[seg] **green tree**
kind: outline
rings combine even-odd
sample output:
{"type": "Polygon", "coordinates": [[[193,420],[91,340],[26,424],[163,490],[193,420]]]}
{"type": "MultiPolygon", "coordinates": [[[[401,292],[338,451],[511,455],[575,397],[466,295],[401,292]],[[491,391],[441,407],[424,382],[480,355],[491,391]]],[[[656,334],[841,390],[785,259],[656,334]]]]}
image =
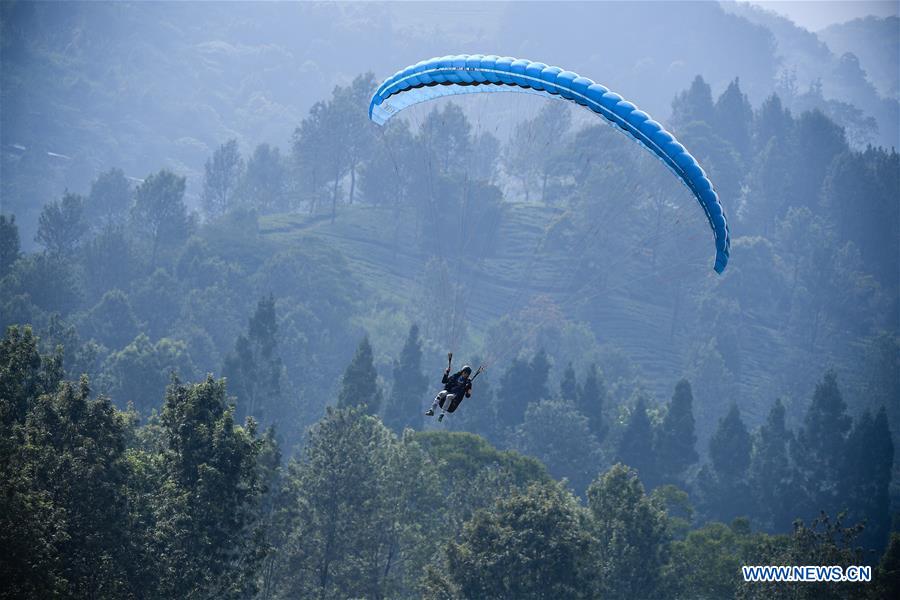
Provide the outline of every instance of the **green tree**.
{"type": "Polygon", "coordinates": [[[875,337],[871,342],[864,356],[863,370],[863,383],[860,391],[864,406],[877,411],[881,406],[886,408],[890,428],[895,436],[900,436],[900,405],[894,400],[900,396],[900,336],[884,332],[875,337]]]}
{"type": "Polygon", "coordinates": [[[348,131],[347,140],[347,154],[348,170],[350,178],[348,194],[348,203],[352,205],[355,197],[357,175],[359,170],[360,164],[370,153],[375,143],[375,127],[368,118],[366,111],[362,108],[370,98],[371,92],[377,85],[373,74],[370,72],[356,77],[348,87],[335,94],[333,103],[340,107],[339,111],[342,124],[348,131]]]}
{"type": "Polygon", "coordinates": [[[247,334],[238,337],[233,352],[224,359],[223,373],[229,383],[231,392],[237,397],[239,414],[243,416],[251,416],[256,419],[270,421],[280,418],[290,419],[289,412],[282,405],[282,383],[284,367],[278,349],[278,327],[276,315],[274,295],[259,300],[255,312],[249,320],[247,334]]]}
{"type": "Polygon", "coordinates": [[[375,414],[379,409],[382,403],[382,392],[377,380],[377,373],[374,366],[372,349],[367,334],[360,342],[353,358],[343,374],[337,401],[337,408],[361,407],[369,414],[375,414]]]}
{"type": "Polygon", "coordinates": [[[891,534],[889,546],[888,547],[875,571],[873,579],[874,588],[871,598],[893,598],[900,595],[900,533],[895,532],[891,534]]]}
{"type": "Polygon", "coordinates": [[[811,403],[804,417],[803,422],[791,447],[791,456],[797,468],[798,481],[803,496],[799,516],[807,516],[823,510],[834,511],[843,508],[835,505],[839,499],[838,478],[844,462],[846,439],[851,427],[851,418],[846,412],[847,408],[837,382],[837,374],[833,371],[828,371],[816,386],[811,403]]]}
{"type": "MultiPolygon", "coordinates": [[[[20,302],[25,300],[47,314],[57,313],[68,314],[80,306],[83,296],[83,291],[76,263],[69,257],[42,252],[22,255],[14,264],[11,272],[3,282],[3,294],[2,301],[8,302],[18,296],[20,302]]],[[[19,322],[39,322],[43,315],[31,310],[15,321],[3,319],[4,324],[9,325],[19,322]]]]}
{"type": "Polygon", "coordinates": [[[283,211],[289,208],[287,195],[288,173],[279,149],[268,144],[260,144],[256,148],[247,163],[243,178],[240,184],[240,195],[247,206],[253,207],[264,213],[283,211]]]}
{"type": "Polygon", "coordinates": [[[540,348],[529,361],[521,357],[515,358],[501,378],[498,396],[500,403],[502,419],[508,427],[514,427],[520,424],[524,419],[527,407],[532,403],[548,397],[547,382],[549,375],[550,365],[546,352],[540,348]]]}
{"type": "Polygon", "coordinates": [[[701,76],[697,75],[694,79],[689,89],[680,93],[672,102],[672,123],[677,127],[682,127],[692,122],[698,121],[710,124],[714,118],[714,108],[711,89],[701,76]]]}
{"type": "Polygon", "coordinates": [[[108,171],[102,173],[92,182],[90,192],[85,203],[85,210],[86,216],[97,231],[108,231],[120,228],[126,224],[128,214],[133,198],[133,192],[131,184],[120,168],[113,168],[108,171]]]}
{"type": "Polygon", "coordinates": [[[765,535],[751,533],[746,519],[737,519],[729,525],[714,522],[689,532],[684,540],[675,540],[671,546],[671,561],[666,569],[670,595],[676,598],[700,598],[705,599],[734,598],[741,581],[741,566],[756,564],[759,556],[773,541],[765,535]]]}
{"type": "MultiPolygon", "coordinates": [[[[378,206],[393,207],[398,212],[409,204],[415,197],[412,181],[416,175],[404,166],[415,164],[417,158],[418,146],[407,120],[393,119],[386,123],[378,137],[384,151],[374,152],[360,167],[360,187],[365,201],[378,206]]],[[[401,240],[396,233],[393,238],[395,244],[401,240]]]]}
{"type": "Polygon", "coordinates": [[[422,425],[422,407],[428,381],[422,372],[422,344],[417,323],[410,326],[399,360],[394,362],[394,373],[393,384],[390,396],[386,399],[383,419],[386,425],[398,433],[402,432],[404,428],[409,427],[414,429],[422,425]]]}
{"type": "Polygon", "coordinates": [[[368,120],[365,108],[371,91],[375,87],[374,76],[370,73],[358,76],[348,87],[335,86],[329,101],[315,103],[294,133],[293,147],[295,158],[303,177],[311,187],[310,207],[312,212],[317,211],[321,201],[330,197],[332,222],[335,218],[343,179],[349,174],[349,203],[354,199],[357,173],[361,162],[374,142],[374,125],[368,120]]]}
{"type": "Polygon", "coordinates": [[[499,451],[482,437],[468,432],[416,431],[414,438],[429,458],[438,467],[441,477],[441,496],[446,499],[440,512],[452,531],[459,531],[478,509],[489,509],[497,498],[510,495],[513,489],[522,489],[534,483],[549,484],[553,482],[544,465],[533,457],[525,456],[513,450],[499,451]]]}
{"type": "Polygon", "coordinates": [[[341,598],[356,597],[383,598],[409,595],[410,577],[417,577],[427,557],[428,537],[433,535],[432,525],[420,517],[423,509],[439,507],[434,473],[411,440],[398,441],[380,421],[362,413],[358,409],[342,410],[329,407],[325,416],[311,431],[301,460],[291,463],[290,474],[297,497],[298,510],[287,551],[287,568],[282,585],[282,593],[290,597],[319,598],[341,598]],[[416,547],[424,551],[417,555],[416,547]]]}
{"type": "Polygon", "coordinates": [[[144,332],[153,338],[160,338],[175,332],[171,318],[180,313],[184,302],[183,287],[168,271],[162,268],[157,268],[151,275],[135,283],[129,296],[129,300],[136,314],[140,316],[144,324],[144,332]]]}
{"type": "Polygon", "coordinates": [[[597,473],[600,455],[600,445],[590,430],[587,418],[576,410],[571,403],[555,400],[543,400],[529,405],[523,423],[517,427],[515,435],[515,445],[522,453],[538,458],[546,466],[555,479],[567,478],[576,493],[583,493],[597,473]]]}
{"type": "Polygon", "coordinates": [[[205,173],[201,198],[207,215],[211,217],[220,216],[234,207],[236,194],[244,172],[244,162],[240,154],[236,139],[231,139],[218,147],[211,158],[206,161],[204,169],[205,173]]]}
{"type": "Polygon", "coordinates": [[[874,417],[867,411],[858,417],[846,441],[844,460],[840,475],[840,493],[842,504],[836,508],[848,511],[847,515],[851,522],[863,522],[866,526],[860,536],[860,542],[865,548],[881,552],[889,541],[891,518],[889,489],[891,482],[895,450],[885,410],[883,406],[874,417]]]}
{"type": "Polygon", "coordinates": [[[23,424],[34,399],[43,394],[51,394],[61,379],[62,373],[58,357],[47,357],[40,354],[38,340],[30,326],[12,326],[7,329],[3,338],[0,342],[0,429],[0,446],[4,451],[2,458],[12,449],[8,445],[13,442],[15,429],[23,424]]]}
{"type": "Polygon", "coordinates": [[[606,598],[658,598],[662,592],[663,567],[668,561],[669,528],[665,512],[659,509],[646,495],[636,472],[621,464],[616,464],[592,484],[588,490],[587,495],[598,545],[598,567],[601,586],[599,596],[606,598]]]}
{"type": "Polygon", "coordinates": [[[563,375],[560,381],[558,399],[564,402],[575,404],[578,399],[578,384],[575,371],[571,362],[569,362],[564,370],[563,375]]]}
{"type": "Polygon", "coordinates": [[[785,425],[785,407],[779,398],[773,405],[765,421],[757,431],[754,437],[749,476],[750,480],[750,489],[753,496],[754,513],[755,519],[764,529],[775,532],[788,531],[795,515],[797,495],[795,487],[794,474],[789,455],[789,451],[793,438],[793,434],[785,425]]]}
{"type": "Polygon", "coordinates": [[[19,258],[20,248],[20,241],[18,229],[15,220],[15,215],[8,216],[0,214],[0,280],[10,271],[13,264],[19,258]]]}
{"type": "Polygon", "coordinates": [[[48,397],[56,388],[61,375],[57,359],[40,356],[37,338],[30,327],[21,328],[14,326],[8,328],[0,343],[0,576],[5,583],[0,589],[0,598],[41,597],[64,594],[66,582],[59,572],[59,549],[53,541],[65,538],[59,536],[61,516],[44,490],[36,489],[31,474],[25,471],[25,437],[26,419],[38,397],[48,397]]]}
{"type": "Polygon", "coordinates": [[[900,155],[894,150],[889,151],[882,148],[868,148],[863,152],[846,151],[835,158],[828,169],[822,187],[822,206],[829,215],[840,239],[852,241],[859,249],[867,271],[875,275],[882,285],[896,287],[900,282],[900,259],[892,252],[884,252],[880,241],[900,238],[900,208],[894,200],[896,196],[896,182],[900,177],[900,155]]]}
{"type": "Polygon", "coordinates": [[[696,444],[695,423],[693,413],[693,396],[690,384],[686,379],[682,379],[676,385],[674,393],[662,422],[656,431],[655,448],[661,482],[666,483],[683,484],[686,470],[699,459],[695,449],[696,444]]]}
{"type": "Polygon", "coordinates": [[[525,202],[530,200],[532,192],[540,189],[540,202],[546,202],[548,198],[548,188],[555,174],[561,171],[557,166],[563,146],[559,141],[565,139],[571,127],[571,111],[565,103],[546,103],[534,118],[520,122],[514,129],[511,140],[506,146],[503,158],[504,165],[509,173],[519,181],[525,202]]]}
{"type": "Polygon", "coordinates": [[[658,473],[657,462],[653,446],[654,436],[654,429],[648,415],[644,397],[639,395],[630,415],[624,431],[616,449],[615,461],[628,466],[636,471],[647,489],[651,489],[658,484],[658,473]]]}
{"type": "Polygon", "coordinates": [[[261,443],[257,462],[261,493],[257,518],[266,552],[259,569],[258,597],[265,600],[274,598],[281,578],[286,568],[286,557],[283,551],[289,538],[292,520],[296,513],[295,498],[288,483],[287,472],[283,464],[283,458],[274,427],[270,426],[260,439],[261,443]]]}
{"type": "Polygon", "coordinates": [[[88,298],[99,300],[106,292],[114,289],[127,290],[134,279],[142,273],[139,261],[132,244],[123,228],[110,228],[102,231],[83,245],[81,264],[84,274],[84,281],[88,298]]]}
{"type": "Polygon", "coordinates": [[[797,152],[794,163],[794,180],[795,206],[806,206],[814,209],[819,205],[820,193],[828,170],[834,159],[848,148],[843,129],[817,109],[800,115],[796,122],[794,136],[797,152]]]}
{"type": "Polygon", "coordinates": [[[738,78],[735,78],[718,98],[715,105],[714,120],[717,133],[732,145],[744,159],[749,158],[751,150],[751,133],[753,125],[753,111],[747,96],[741,91],[738,78]]]}
{"type": "Polygon", "coordinates": [[[140,324],[133,311],[127,295],[120,290],[115,289],[105,293],[100,302],[88,311],[83,320],[81,326],[83,333],[88,337],[100,342],[108,348],[115,350],[123,348],[138,335],[140,324]]]}
{"type": "Polygon", "coordinates": [[[432,567],[428,569],[425,583],[426,597],[446,597],[446,591],[451,590],[456,597],[492,599],[513,598],[593,598],[593,567],[589,561],[593,542],[588,530],[583,525],[586,520],[582,509],[573,497],[553,486],[532,485],[525,490],[500,499],[492,509],[479,511],[465,524],[459,541],[449,543],[446,552],[446,572],[442,574],[432,567]]]}
{"type": "Polygon", "coordinates": [[[84,215],[84,197],[66,191],[61,200],[52,202],[44,206],[39,217],[35,240],[44,247],[47,252],[56,256],[68,257],[79,247],[89,227],[84,215]]]}
{"type": "Polygon", "coordinates": [[[702,510],[707,519],[713,519],[727,522],[738,516],[747,516],[751,511],[750,493],[748,482],[748,472],[751,459],[752,439],[741,417],[737,404],[733,404],[727,414],[722,418],[709,442],[710,465],[705,465],[698,475],[697,484],[700,492],[702,510]]]}
{"type": "MultiPolygon", "coordinates": [[[[762,565],[835,565],[845,567],[865,564],[860,550],[855,543],[862,529],[861,525],[845,526],[841,516],[832,521],[826,514],[822,513],[808,524],[798,520],[795,524],[792,535],[786,542],[763,545],[751,564],[762,565]]],[[[740,600],[772,599],[779,600],[835,600],[849,598],[864,598],[867,590],[862,586],[842,582],[797,584],[793,583],[766,583],[741,581],[734,597],[740,600]]]]}
{"type": "MultiPolygon", "coordinates": [[[[124,421],[106,398],[91,400],[87,378],[82,378],[80,385],[64,382],[55,394],[37,397],[26,421],[20,468],[27,473],[34,502],[52,502],[56,533],[52,542],[58,563],[44,566],[56,569],[56,576],[65,583],[65,595],[74,597],[128,596],[127,570],[132,559],[127,536],[128,522],[124,485],[126,477],[124,421]]],[[[34,540],[39,543],[49,540],[34,540]]]]}
{"type": "Polygon", "coordinates": [[[102,388],[120,406],[125,406],[132,402],[141,415],[149,414],[152,409],[156,409],[160,400],[173,373],[188,376],[194,374],[194,367],[183,341],[164,338],[153,344],[145,334],[139,334],[133,341],[119,351],[111,353],[104,362],[102,370],[102,388]]]}
{"type": "Polygon", "coordinates": [[[601,442],[605,437],[608,429],[604,413],[608,399],[608,392],[603,378],[595,364],[591,364],[588,368],[583,382],[578,388],[575,396],[578,410],[587,417],[591,432],[601,442]]]}
{"type": "Polygon", "coordinates": [[[174,380],[167,390],[160,421],[162,443],[161,478],[154,496],[154,535],[161,547],[155,555],[156,586],[151,595],[158,597],[195,597],[243,598],[255,592],[256,570],[262,557],[256,519],[261,492],[257,460],[262,443],[256,438],[254,423],[250,419],[245,427],[235,425],[231,408],[227,407],[225,382],[208,377],[203,383],[187,385],[174,380]]]}
{"type": "Polygon", "coordinates": [[[166,245],[178,245],[186,239],[191,231],[193,224],[184,203],[185,179],[166,170],[162,170],[157,173],[149,175],[138,187],[135,193],[135,201],[131,215],[133,227],[145,236],[151,248],[150,267],[155,268],[160,248],[166,245]]]}
{"type": "Polygon", "coordinates": [[[777,142],[784,142],[790,138],[793,119],[789,110],[784,107],[780,98],[777,94],[772,94],[761,105],[754,120],[754,137],[756,153],[765,148],[774,137],[777,142]]]}
{"type": "Polygon", "coordinates": [[[755,150],[747,165],[750,173],[746,180],[746,205],[747,220],[758,232],[770,237],[775,233],[778,220],[783,217],[789,207],[796,204],[792,167],[796,150],[792,133],[793,121],[789,111],[783,108],[780,100],[777,95],[773,95],[764,102],[757,115],[754,137],[755,150]]]}

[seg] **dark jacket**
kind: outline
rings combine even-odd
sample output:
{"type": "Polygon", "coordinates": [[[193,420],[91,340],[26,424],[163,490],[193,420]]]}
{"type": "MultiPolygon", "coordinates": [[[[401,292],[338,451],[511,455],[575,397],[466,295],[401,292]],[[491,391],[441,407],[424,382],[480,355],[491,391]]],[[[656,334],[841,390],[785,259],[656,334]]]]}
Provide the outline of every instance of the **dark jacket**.
{"type": "Polygon", "coordinates": [[[471,380],[464,377],[460,371],[451,375],[445,374],[442,379],[442,383],[445,384],[444,388],[449,394],[453,394],[460,398],[461,398],[464,393],[467,397],[470,393],[471,385],[471,380]]]}

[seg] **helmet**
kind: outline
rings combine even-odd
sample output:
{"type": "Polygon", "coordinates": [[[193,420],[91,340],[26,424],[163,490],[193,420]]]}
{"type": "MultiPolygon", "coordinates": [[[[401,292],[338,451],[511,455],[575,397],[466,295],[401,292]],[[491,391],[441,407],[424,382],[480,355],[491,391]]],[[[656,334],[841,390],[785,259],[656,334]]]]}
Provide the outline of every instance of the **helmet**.
{"type": "Polygon", "coordinates": [[[460,372],[463,373],[471,374],[472,370],[472,368],[468,365],[464,365],[461,370],[460,372]]]}

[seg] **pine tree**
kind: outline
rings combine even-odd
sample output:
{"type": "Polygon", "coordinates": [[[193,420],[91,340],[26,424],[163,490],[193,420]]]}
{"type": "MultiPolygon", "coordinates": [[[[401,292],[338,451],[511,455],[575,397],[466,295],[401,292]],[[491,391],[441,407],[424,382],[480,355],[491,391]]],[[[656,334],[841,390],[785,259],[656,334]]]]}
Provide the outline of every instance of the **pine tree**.
{"type": "Polygon", "coordinates": [[[750,468],[750,487],[753,494],[755,508],[754,513],[755,519],[764,529],[774,532],[788,531],[795,515],[793,513],[796,499],[793,480],[793,473],[788,452],[793,435],[787,428],[785,422],[785,407],[779,398],[773,405],[764,424],[757,431],[754,440],[750,468]]]}
{"type": "Polygon", "coordinates": [[[865,522],[866,526],[861,536],[861,543],[868,549],[881,552],[887,544],[891,523],[889,487],[891,482],[894,453],[894,448],[886,412],[883,406],[874,417],[867,410],[858,418],[847,439],[841,476],[839,493],[842,503],[837,507],[841,510],[849,509],[849,522],[865,522]]]}
{"type": "Polygon", "coordinates": [[[692,410],[693,398],[690,384],[686,379],[682,379],[676,385],[674,393],[663,421],[656,434],[655,452],[659,465],[660,481],[664,483],[683,484],[683,477],[687,468],[697,462],[695,423],[692,410]]]}
{"type": "Polygon", "coordinates": [[[132,200],[133,191],[130,183],[122,170],[117,168],[113,168],[108,171],[100,174],[92,183],[90,193],[85,204],[86,215],[97,231],[110,231],[119,227],[125,223],[132,200]]]}
{"type": "Polygon", "coordinates": [[[520,357],[515,357],[500,379],[498,394],[499,405],[502,409],[499,413],[501,424],[510,427],[515,427],[523,421],[528,402],[522,384],[528,374],[528,362],[520,357]]]}
{"type": "Polygon", "coordinates": [[[343,375],[337,401],[337,408],[362,407],[365,412],[374,415],[382,405],[382,392],[377,381],[377,375],[374,365],[373,352],[367,334],[361,341],[354,356],[343,375]]]}
{"type": "Polygon", "coordinates": [[[529,376],[525,383],[528,389],[529,403],[539,401],[550,396],[547,385],[550,369],[549,357],[542,347],[534,355],[529,363],[529,376]]]}
{"type": "Polygon", "coordinates": [[[827,172],[834,158],[849,149],[843,129],[818,110],[803,113],[797,120],[795,130],[796,153],[794,157],[795,206],[806,206],[818,211],[822,186],[827,172]]]}
{"type": "Polygon", "coordinates": [[[673,100],[671,122],[678,127],[682,127],[692,122],[699,121],[710,124],[714,117],[714,108],[711,89],[701,76],[697,74],[689,89],[682,92],[673,100]]]}
{"type": "Polygon", "coordinates": [[[745,159],[749,158],[751,150],[751,131],[753,124],[753,111],[747,96],[741,91],[738,78],[735,78],[718,99],[715,106],[715,124],[717,133],[730,143],[739,154],[745,159]]]}
{"type": "Polygon", "coordinates": [[[645,487],[649,490],[654,488],[658,482],[658,474],[653,447],[653,428],[647,413],[644,397],[639,396],[627,424],[617,450],[615,461],[636,470],[645,487]]]}
{"type": "Polygon", "coordinates": [[[515,427],[523,422],[528,405],[548,397],[547,382],[550,366],[545,350],[541,349],[528,361],[520,357],[515,358],[508,369],[501,378],[499,396],[502,419],[508,427],[515,427]]]}
{"type": "Polygon", "coordinates": [[[566,402],[577,404],[578,394],[578,386],[575,371],[570,361],[564,371],[560,384],[559,399],[566,402]]]}
{"type": "Polygon", "coordinates": [[[240,414],[270,421],[285,415],[278,413],[284,408],[281,404],[281,390],[283,371],[283,364],[278,351],[277,335],[278,331],[274,295],[260,300],[253,315],[249,320],[247,334],[239,336],[233,352],[224,360],[223,372],[228,381],[229,389],[237,398],[240,414]]]}
{"type": "Polygon", "coordinates": [[[65,257],[71,255],[80,245],[89,228],[88,224],[84,216],[84,198],[76,194],[66,192],[61,200],[50,203],[44,206],[40,214],[35,239],[41,245],[51,254],[65,257]]]}
{"type": "Polygon", "coordinates": [[[797,516],[808,518],[824,510],[835,515],[841,508],[835,505],[837,500],[837,478],[844,461],[846,438],[851,426],[851,419],[846,413],[846,406],[839,388],[836,374],[829,370],[817,386],[801,427],[791,448],[791,455],[798,471],[798,481],[803,493],[801,513],[797,516]]]}
{"type": "Polygon", "coordinates": [[[577,407],[587,417],[591,431],[600,442],[605,438],[608,428],[604,416],[604,412],[608,397],[606,387],[602,377],[596,365],[592,363],[587,371],[583,384],[577,388],[577,407]]]}
{"type": "Polygon", "coordinates": [[[15,215],[8,216],[0,214],[0,279],[6,276],[9,271],[20,255],[20,240],[18,228],[15,221],[15,215]]]}
{"type": "Polygon", "coordinates": [[[768,144],[772,138],[782,143],[789,138],[793,124],[793,119],[789,110],[783,107],[781,100],[777,94],[773,94],[762,103],[755,121],[754,136],[756,151],[758,152],[768,144]]]}
{"type": "Polygon", "coordinates": [[[393,384],[390,396],[386,399],[383,420],[388,427],[399,433],[406,427],[415,428],[422,424],[422,406],[428,380],[422,372],[421,364],[422,360],[422,344],[417,323],[413,324],[410,329],[399,360],[395,362],[393,384]]]}
{"type": "Polygon", "coordinates": [[[710,458],[715,472],[727,481],[738,481],[746,476],[750,461],[752,443],[750,435],[741,417],[740,412],[736,404],[732,404],[730,410],[720,422],[716,431],[710,440],[709,446],[710,458]]]}
{"type": "Polygon", "coordinates": [[[709,452],[711,464],[703,467],[698,475],[697,483],[700,493],[701,509],[708,518],[727,522],[737,517],[749,514],[751,507],[750,492],[747,478],[751,457],[752,440],[736,404],[732,404],[730,410],[719,422],[717,428],[709,442],[709,452]]]}

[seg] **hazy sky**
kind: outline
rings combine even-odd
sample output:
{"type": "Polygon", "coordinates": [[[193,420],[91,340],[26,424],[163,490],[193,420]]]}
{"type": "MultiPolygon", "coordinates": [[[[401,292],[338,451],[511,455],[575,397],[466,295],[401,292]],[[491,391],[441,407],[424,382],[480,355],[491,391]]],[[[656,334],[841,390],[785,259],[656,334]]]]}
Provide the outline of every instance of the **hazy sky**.
{"type": "Polygon", "coordinates": [[[900,12],[900,0],[837,0],[833,1],[811,0],[750,0],[751,4],[759,5],[779,13],[789,18],[797,24],[802,26],[811,31],[816,31],[836,23],[841,23],[857,18],[872,15],[880,17],[895,16],[900,12]]]}

